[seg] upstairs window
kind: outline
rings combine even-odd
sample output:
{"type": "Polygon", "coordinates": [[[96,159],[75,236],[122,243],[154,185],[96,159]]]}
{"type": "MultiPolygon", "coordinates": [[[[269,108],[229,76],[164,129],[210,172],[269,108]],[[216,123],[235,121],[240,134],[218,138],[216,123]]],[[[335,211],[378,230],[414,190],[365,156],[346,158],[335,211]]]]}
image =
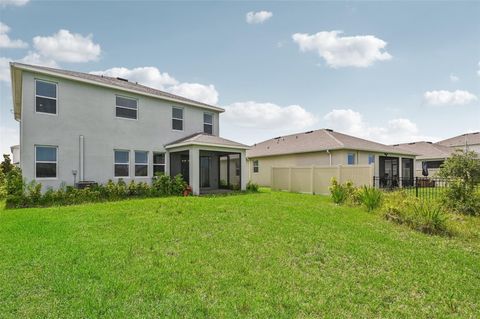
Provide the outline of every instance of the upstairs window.
{"type": "Polygon", "coordinates": [[[253,171],[254,173],[258,173],[259,171],[259,162],[258,160],[254,160],[253,163],[253,171]]]}
{"type": "Polygon", "coordinates": [[[57,114],[57,85],[56,83],[39,80],[35,80],[35,86],[36,112],[41,113],[53,114],[57,114]]]}
{"type": "Polygon", "coordinates": [[[172,129],[182,131],[183,129],[183,108],[172,107],[172,129]]]}
{"type": "Polygon", "coordinates": [[[135,151],[135,176],[138,177],[144,177],[148,176],[148,152],[144,151],[135,151]]]}
{"type": "Polygon", "coordinates": [[[347,159],[348,165],[355,165],[355,153],[348,153],[347,159]]]}
{"type": "Polygon", "coordinates": [[[204,133],[211,134],[213,134],[213,115],[210,113],[205,113],[203,114],[203,118],[204,126],[203,124],[204,129],[204,133]]]}
{"type": "Polygon", "coordinates": [[[35,172],[36,178],[57,178],[57,146],[35,146],[35,172]]]}
{"type": "Polygon", "coordinates": [[[371,154],[369,154],[368,158],[368,162],[369,166],[370,164],[374,164],[375,162],[375,155],[371,154]]]}
{"type": "Polygon", "coordinates": [[[137,102],[139,102],[135,99],[120,96],[116,96],[116,117],[131,119],[137,119],[137,102]]]}
{"type": "Polygon", "coordinates": [[[117,177],[128,177],[129,175],[129,151],[119,150],[115,150],[114,153],[114,176],[117,177]]]}
{"type": "Polygon", "coordinates": [[[154,153],[153,156],[153,173],[155,177],[158,173],[165,174],[165,154],[163,153],[154,153]]]}

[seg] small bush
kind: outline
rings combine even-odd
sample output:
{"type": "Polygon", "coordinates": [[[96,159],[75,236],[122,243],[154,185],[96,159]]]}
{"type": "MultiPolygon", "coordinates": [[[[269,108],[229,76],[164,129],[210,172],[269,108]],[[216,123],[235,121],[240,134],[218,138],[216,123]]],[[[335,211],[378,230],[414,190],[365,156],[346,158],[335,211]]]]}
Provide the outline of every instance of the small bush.
{"type": "Polygon", "coordinates": [[[377,208],[381,205],[382,197],[382,192],[378,189],[377,188],[364,186],[360,191],[359,193],[359,197],[362,204],[366,207],[368,211],[372,211],[377,208]]]}
{"type": "Polygon", "coordinates": [[[332,198],[333,202],[337,204],[344,204],[348,200],[352,203],[356,203],[358,199],[356,190],[351,181],[348,181],[342,185],[335,178],[331,178],[331,185],[329,188],[332,198]]]}
{"type": "Polygon", "coordinates": [[[426,202],[420,200],[414,197],[408,196],[404,191],[397,191],[386,195],[383,206],[384,214],[386,219],[399,224],[403,224],[415,230],[428,234],[438,234],[443,235],[451,233],[448,227],[448,219],[446,214],[438,203],[426,202]]]}
{"type": "Polygon", "coordinates": [[[258,184],[251,181],[250,180],[247,184],[246,189],[248,192],[258,192],[259,190],[259,186],[258,184]]]}

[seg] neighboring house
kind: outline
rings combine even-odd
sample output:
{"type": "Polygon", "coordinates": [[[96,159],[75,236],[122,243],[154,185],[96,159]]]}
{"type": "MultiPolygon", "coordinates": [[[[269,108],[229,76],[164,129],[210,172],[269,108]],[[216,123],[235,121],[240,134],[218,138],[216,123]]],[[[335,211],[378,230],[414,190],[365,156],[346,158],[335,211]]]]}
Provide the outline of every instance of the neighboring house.
{"type": "Polygon", "coordinates": [[[415,153],[403,150],[386,145],[351,136],[327,129],[318,130],[278,137],[256,144],[247,152],[250,179],[263,186],[269,186],[271,182],[271,172],[273,167],[295,167],[349,165],[374,165],[374,175],[380,180],[405,179],[413,180],[414,174],[413,169],[415,153]]]}
{"type": "Polygon", "coordinates": [[[421,141],[419,142],[414,142],[410,143],[398,144],[392,146],[400,150],[409,151],[418,154],[416,157],[415,166],[415,177],[423,177],[423,168],[425,164],[428,172],[428,176],[435,176],[438,172],[440,167],[444,162],[448,158],[456,151],[452,148],[445,146],[441,145],[430,142],[421,141]]]}
{"type": "Polygon", "coordinates": [[[159,172],[171,175],[181,173],[195,194],[220,188],[220,179],[232,184],[235,180],[238,188],[245,189],[248,177],[245,154],[247,146],[219,137],[219,117],[223,109],[117,78],[16,63],[10,63],[15,120],[20,121],[20,166],[27,181],[35,180],[47,187],[58,188],[61,184],[72,185],[80,181],[92,181],[105,184],[108,180],[142,181],[150,182],[152,177],[159,172]],[[238,178],[229,178],[226,167],[231,164],[239,167],[238,178]]]}
{"type": "Polygon", "coordinates": [[[440,141],[435,143],[444,146],[451,147],[455,149],[464,150],[470,150],[480,154],[480,132],[475,132],[473,133],[468,133],[440,141]]]}
{"type": "Polygon", "coordinates": [[[12,160],[12,164],[17,165],[18,167],[20,160],[20,145],[13,145],[15,146],[11,146],[12,160]]]}

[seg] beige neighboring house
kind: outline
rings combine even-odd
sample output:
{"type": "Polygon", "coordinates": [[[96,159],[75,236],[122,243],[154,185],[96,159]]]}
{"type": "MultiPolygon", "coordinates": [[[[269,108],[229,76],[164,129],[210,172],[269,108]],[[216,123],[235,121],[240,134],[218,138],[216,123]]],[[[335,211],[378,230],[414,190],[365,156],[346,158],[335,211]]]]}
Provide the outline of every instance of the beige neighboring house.
{"type": "Polygon", "coordinates": [[[438,173],[440,167],[448,157],[450,157],[455,151],[455,149],[450,147],[437,144],[430,142],[422,141],[409,143],[399,144],[392,145],[396,148],[418,154],[415,161],[415,177],[423,177],[423,167],[426,166],[428,172],[428,176],[433,177],[438,173]]]}
{"type": "Polygon", "coordinates": [[[475,132],[471,133],[468,133],[440,141],[435,144],[444,146],[451,147],[455,149],[468,150],[474,151],[480,154],[480,132],[475,132]]]}
{"type": "Polygon", "coordinates": [[[374,165],[374,176],[382,180],[396,178],[400,178],[414,180],[414,167],[415,153],[405,150],[344,134],[328,129],[317,130],[277,137],[254,145],[251,149],[247,150],[248,168],[250,180],[262,186],[270,186],[272,178],[271,173],[273,167],[297,167],[320,166],[356,165],[374,165]]]}
{"type": "Polygon", "coordinates": [[[11,161],[12,159],[12,164],[17,165],[19,165],[20,161],[20,145],[15,145],[10,147],[12,155],[11,161]]]}

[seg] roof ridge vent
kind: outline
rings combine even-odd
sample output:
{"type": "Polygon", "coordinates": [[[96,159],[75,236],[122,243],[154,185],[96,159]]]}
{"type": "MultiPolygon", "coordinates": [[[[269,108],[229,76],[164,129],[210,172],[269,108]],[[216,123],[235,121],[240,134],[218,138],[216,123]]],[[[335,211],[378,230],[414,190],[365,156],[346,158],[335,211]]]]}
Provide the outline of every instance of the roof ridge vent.
{"type": "Polygon", "coordinates": [[[119,77],[116,77],[116,79],[121,81],[128,82],[129,82],[128,79],[123,78],[119,77]]]}
{"type": "Polygon", "coordinates": [[[303,134],[309,134],[315,132],[312,130],[310,131],[308,131],[303,134]]]}
{"type": "Polygon", "coordinates": [[[333,132],[333,129],[332,129],[326,128],[328,129],[324,129],[329,132],[333,132]]]}
{"type": "Polygon", "coordinates": [[[430,144],[434,144],[430,141],[425,142],[427,143],[430,144]]]}

